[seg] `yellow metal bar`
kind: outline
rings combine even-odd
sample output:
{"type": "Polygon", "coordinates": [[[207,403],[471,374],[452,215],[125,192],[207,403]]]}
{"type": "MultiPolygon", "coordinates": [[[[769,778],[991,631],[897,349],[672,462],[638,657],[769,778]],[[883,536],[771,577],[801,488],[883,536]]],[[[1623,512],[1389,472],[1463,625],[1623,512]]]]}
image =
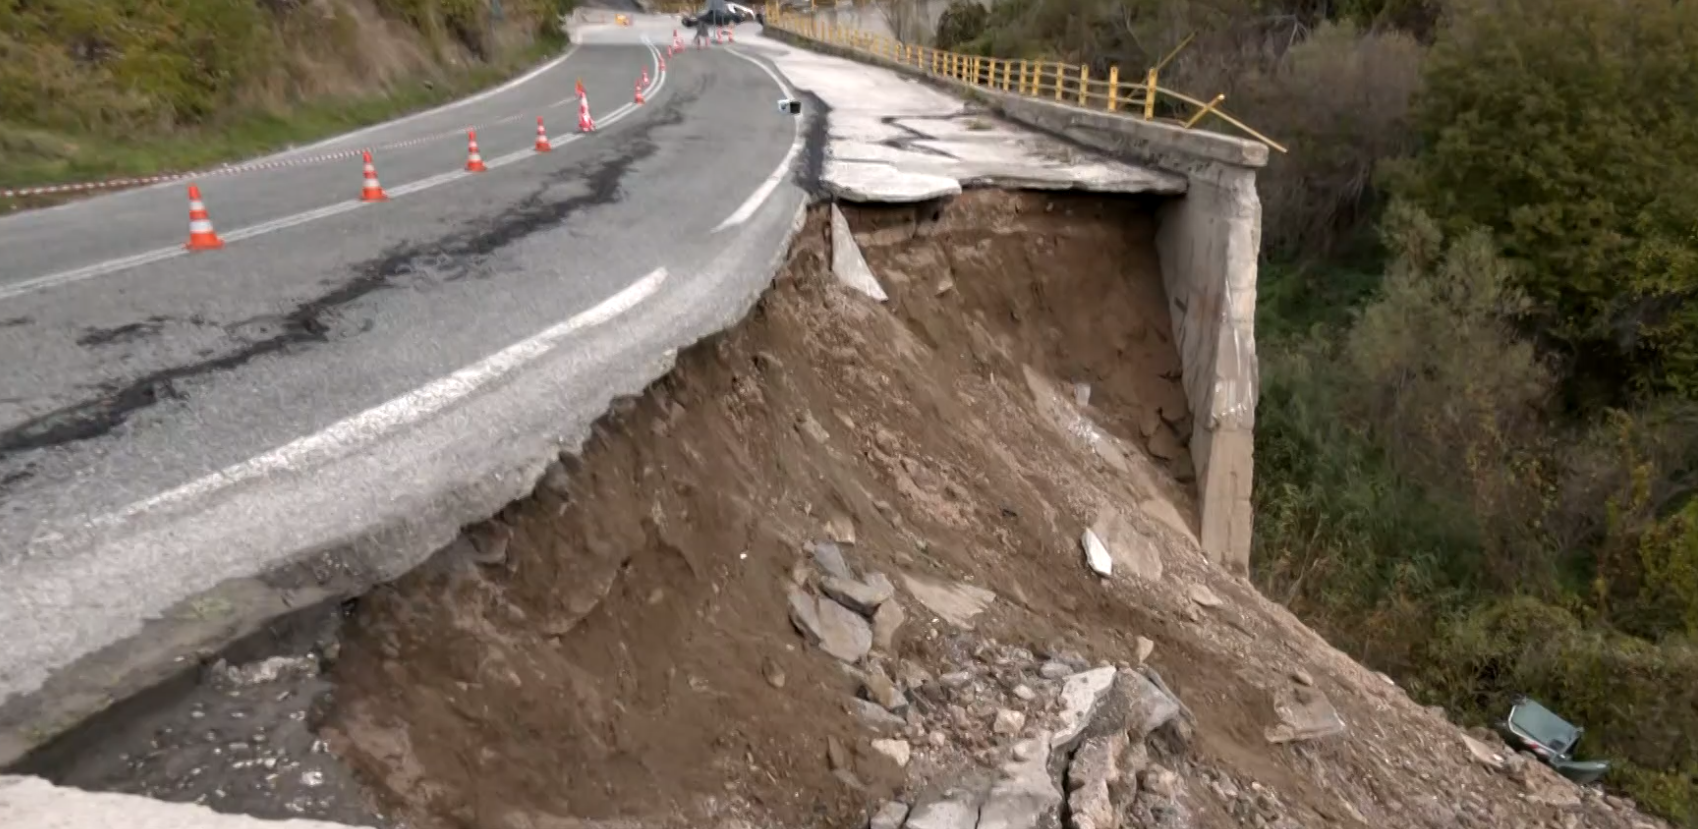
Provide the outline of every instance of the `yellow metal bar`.
{"type": "Polygon", "coordinates": [[[1190,129],[1209,113],[1213,111],[1227,97],[1223,94],[1217,94],[1208,104],[1204,106],[1183,124],[1185,129],[1190,129]]]}
{"type": "Polygon", "coordinates": [[[1158,70],[1152,67],[1147,72],[1143,116],[1145,120],[1153,120],[1157,85],[1158,70]]]}
{"type": "Polygon", "coordinates": [[[1006,60],[1002,62],[1002,74],[1001,89],[1005,92],[1009,90],[1011,77],[1012,62],[1006,60]]]}
{"type": "Polygon", "coordinates": [[[1178,53],[1186,47],[1194,38],[1196,34],[1192,33],[1187,35],[1179,44],[1164,57],[1152,68],[1151,72],[1158,72],[1176,57],[1178,53]]]}
{"type": "Polygon", "coordinates": [[[1021,95],[1026,95],[1028,87],[1028,64],[1025,59],[1021,59],[1019,63],[1019,71],[1018,90],[1021,95]]]}
{"type": "Polygon", "coordinates": [[[1119,79],[1119,70],[1117,65],[1110,67],[1109,75],[1108,86],[1107,111],[1116,112],[1118,107],[1119,79]]]}
{"type": "Polygon", "coordinates": [[[1078,102],[1081,107],[1088,106],[1089,74],[1088,65],[1081,65],[1080,69],[1079,80],[1078,102]]]}
{"type": "Polygon", "coordinates": [[[1064,72],[1065,64],[1058,64],[1056,68],[1054,90],[1054,98],[1057,102],[1063,100],[1065,71],[1064,72]]]}
{"type": "Polygon", "coordinates": [[[981,57],[975,56],[971,58],[973,77],[971,83],[974,85],[979,85],[981,81],[983,63],[981,57]]]}

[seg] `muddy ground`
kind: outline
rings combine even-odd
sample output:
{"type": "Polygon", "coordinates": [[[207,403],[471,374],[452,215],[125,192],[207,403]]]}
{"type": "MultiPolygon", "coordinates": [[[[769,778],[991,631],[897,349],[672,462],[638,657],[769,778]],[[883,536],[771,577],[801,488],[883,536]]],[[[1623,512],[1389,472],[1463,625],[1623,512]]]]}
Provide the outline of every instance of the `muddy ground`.
{"type": "Polygon", "coordinates": [[[1659,827],[1624,803],[1575,788],[1483,741],[1470,750],[1460,731],[1333,649],[1243,581],[1213,570],[1198,549],[1185,439],[1191,429],[1154,253],[1152,202],[1078,195],[971,191],[945,204],[844,210],[890,302],[875,303],[831,279],[827,211],[812,211],[776,283],[741,326],[681,354],[675,371],[601,421],[581,455],[554,468],[533,495],[465,536],[417,572],[275,638],[270,653],[302,657],[264,663],[257,652],[204,670],[182,698],[76,749],[71,741],[34,759],[36,771],[64,783],[202,802],[229,811],[420,827],[863,827],[874,810],[916,808],[907,825],[931,829],[940,804],[1006,790],[1017,745],[1054,733],[1082,676],[1146,671],[1185,712],[1179,736],[1120,761],[1112,808],[1124,826],[1659,827]],[[1108,579],[1088,569],[1080,538],[1089,526],[1114,564],[1108,579]]]}

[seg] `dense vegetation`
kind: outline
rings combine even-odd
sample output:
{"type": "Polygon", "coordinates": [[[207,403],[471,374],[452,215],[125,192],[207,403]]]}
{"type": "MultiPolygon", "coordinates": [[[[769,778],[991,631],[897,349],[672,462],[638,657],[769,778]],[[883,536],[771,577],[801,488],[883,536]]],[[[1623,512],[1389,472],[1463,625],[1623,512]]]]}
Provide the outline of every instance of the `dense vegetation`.
{"type": "Polygon", "coordinates": [[[1266,239],[1259,323],[1264,385],[1258,424],[1256,580],[1357,657],[1396,676],[1418,697],[1472,723],[1503,715],[1515,694],[1530,693],[1588,728],[1587,751],[1618,762],[1610,782],[1676,822],[1698,827],[1698,412],[1698,60],[1698,5],[1656,0],[1001,0],[985,13],[958,3],[943,20],[938,38],[969,52],[1144,68],[1193,31],[1198,38],[1164,74],[1164,84],[1202,96],[1225,91],[1231,111],[1292,146],[1262,176],[1266,239]]]}
{"type": "Polygon", "coordinates": [[[557,21],[568,0],[199,0],[0,0],[0,187],[183,169],[330,133],[451,97],[500,77],[563,42],[557,21]]]}

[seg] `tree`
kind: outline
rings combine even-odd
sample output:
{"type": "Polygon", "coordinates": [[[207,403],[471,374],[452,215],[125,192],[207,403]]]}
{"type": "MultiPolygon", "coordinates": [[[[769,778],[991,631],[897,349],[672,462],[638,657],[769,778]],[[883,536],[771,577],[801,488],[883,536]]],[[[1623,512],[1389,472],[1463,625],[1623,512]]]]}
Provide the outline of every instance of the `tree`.
{"type": "Polygon", "coordinates": [[[1398,192],[1421,205],[1451,233],[1475,226],[1491,228],[1510,257],[1526,264],[1519,282],[1535,303],[1527,321],[1568,359],[1577,375],[1574,386],[1607,398],[1664,390],[1698,394],[1698,304],[1689,302],[1698,292],[1698,111],[1690,105],[1698,96],[1698,7],[1666,0],[1459,0],[1449,14],[1426,65],[1414,116],[1424,151],[1411,161],[1389,165],[1388,180],[1398,192]]]}

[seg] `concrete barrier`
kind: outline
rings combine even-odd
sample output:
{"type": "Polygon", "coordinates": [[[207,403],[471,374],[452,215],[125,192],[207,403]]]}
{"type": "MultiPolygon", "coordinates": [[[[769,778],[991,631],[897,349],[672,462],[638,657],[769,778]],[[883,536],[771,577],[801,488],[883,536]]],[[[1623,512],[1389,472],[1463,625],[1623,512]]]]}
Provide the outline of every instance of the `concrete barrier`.
{"type": "Polygon", "coordinates": [[[1268,147],[1261,142],[1099,111],[977,86],[934,75],[886,58],[767,26],[763,35],[795,46],[883,67],[933,83],[981,103],[1012,121],[1133,162],[1187,177],[1187,192],[1164,203],[1158,215],[1157,245],[1192,418],[1190,452],[1197,472],[1200,515],[1199,540],[1209,556],[1231,571],[1248,571],[1252,529],[1253,429],[1259,382],[1254,333],[1254,318],[1262,212],[1255,185],[1256,171],[1267,163],[1268,147]]]}

